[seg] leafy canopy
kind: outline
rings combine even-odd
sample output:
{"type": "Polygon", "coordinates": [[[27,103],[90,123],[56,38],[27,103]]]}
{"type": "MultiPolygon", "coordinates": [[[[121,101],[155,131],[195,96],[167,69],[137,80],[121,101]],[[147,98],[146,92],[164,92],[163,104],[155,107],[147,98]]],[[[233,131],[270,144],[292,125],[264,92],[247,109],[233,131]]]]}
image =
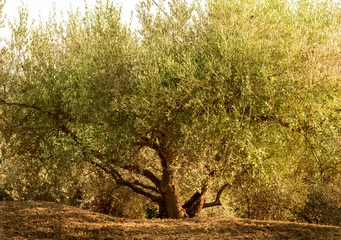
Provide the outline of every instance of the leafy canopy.
{"type": "Polygon", "coordinates": [[[207,186],[218,189],[222,186],[241,186],[245,175],[255,183],[293,185],[287,178],[298,179],[306,185],[306,174],[311,182],[328,181],[339,171],[339,114],[340,108],[339,59],[340,33],[339,28],[340,12],[337,5],[331,1],[262,1],[258,0],[236,1],[208,0],[204,8],[198,0],[190,4],[183,0],[160,2],[155,10],[155,2],[150,0],[141,1],[137,9],[140,26],[136,31],[121,23],[121,9],[111,1],[98,1],[93,10],[87,8],[84,16],[79,12],[69,12],[66,20],[58,22],[54,11],[46,25],[28,26],[28,11],[23,7],[19,13],[19,20],[11,25],[12,37],[5,48],[7,60],[3,63],[1,83],[3,87],[0,128],[12,157],[24,156],[25,161],[34,158],[49,162],[87,161],[111,174],[116,181],[157,202],[168,194],[165,185],[176,186],[169,191],[179,196],[175,203],[183,202],[197,190],[203,195],[207,186]]]}

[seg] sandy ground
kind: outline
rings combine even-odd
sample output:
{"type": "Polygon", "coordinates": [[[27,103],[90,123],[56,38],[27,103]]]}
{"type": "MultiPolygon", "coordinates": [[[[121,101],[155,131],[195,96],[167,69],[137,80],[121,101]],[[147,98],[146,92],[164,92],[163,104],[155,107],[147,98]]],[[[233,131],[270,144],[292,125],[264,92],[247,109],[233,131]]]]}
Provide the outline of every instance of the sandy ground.
{"type": "Polygon", "coordinates": [[[229,218],[202,218],[178,220],[163,220],[157,219],[149,220],[143,219],[139,220],[116,218],[101,214],[87,211],[72,207],[54,203],[42,202],[0,202],[0,240],[43,239],[160,239],[198,239],[202,240],[207,239],[297,239],[315,240],[318,239],[329,240],[333,239],[337,240],[341,240],[341,227],[336,227],[293,223],[287,222],[261,221],[245,219],[229,218]]]}

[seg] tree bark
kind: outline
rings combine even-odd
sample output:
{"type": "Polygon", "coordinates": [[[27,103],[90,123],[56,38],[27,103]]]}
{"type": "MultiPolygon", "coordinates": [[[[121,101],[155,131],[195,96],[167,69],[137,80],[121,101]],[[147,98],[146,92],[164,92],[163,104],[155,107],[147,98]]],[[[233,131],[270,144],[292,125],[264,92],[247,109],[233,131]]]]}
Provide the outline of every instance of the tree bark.
{"type": "Polygon", "coordinates": [[[167,212],[164,200],[162,201],[158,204],[159,206],[159,211],[158,218],[162,219],[164,218],[168,218],[167,212]]]}
{"type": "Polygon", "coordinates": [[[168,218],[173,218],[177,219],[182,218],[185,216],[185,212],[181,205],[180,206],[179,200],[178,191],[175,180],[174,171],[169,167],[167,167],[167,168],[163,170],[162,183],[161,189],[164,200],[166,210],[168,218]]]}
{"type": "Polygon", "coordinates": [[[187,215],[191,218],[193,218],[199,216],[199,215],[202,210],[206,200],[206,194],[208,189],[208,185],[204,185],[200,193],[198,192],[194,193],[190,199],[183,205],[183,207],[186,211],[187,215]]]}
{"type": "Polygon", "coordinates": [[[162,177],[160,178],[147,169],[141,169],[137,166],[132,165],[122,166],[111,166],[104,155],[87,147],[72,130],[68,128],[66,123],[62,121],[64,117],[60,117],[57,113],[50,112],[36,106],[22,103],[10,103],[0,98],[0,105],[16,106],[33,109],[42,113],[54,120],[58,129],[73,140],[83,153],[85,159],[91,164],[101,169],[112,176],[117,184],[128,187],[135,192],[148,198],[159,205],[159,218],[173,218],[178,219],[186,216],[193,217],[198,216],[202,208],[221,205],[219,199],[222,192],[227,186],[224,185],[217,195],[217,199],[212,203],[205,203],[206,198],[207,186],[202,187],[201,193],[195,193],[182,207],[179,200],[178,189],[176,181],[174,166],[175,159],[174,148],[166,133],[161,131],[157,139],[153,139],[146,137],[141,139],[142,144],[155,150],[159,156],[162,167],[162,177]],[[124,169],[144,177],[151,181],[155,186],[149,185],[141,181],[130,181],[124,177],[118,169],[124,169]]]}

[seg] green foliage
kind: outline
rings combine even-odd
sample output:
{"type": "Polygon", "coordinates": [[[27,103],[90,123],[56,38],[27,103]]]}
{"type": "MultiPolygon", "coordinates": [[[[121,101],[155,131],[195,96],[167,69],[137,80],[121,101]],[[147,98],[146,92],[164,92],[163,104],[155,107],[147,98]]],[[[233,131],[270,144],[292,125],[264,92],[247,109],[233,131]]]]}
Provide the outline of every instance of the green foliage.
{"type": "Polygon", "coordinates": [[[71,162],[67,163],[61,161],[52,165],[47,164],[38,160],[12,159],[8,161],[2,166],[6,175],[1,181],[0,190],[0,200],[17,200],[21,201],[28,200],[56,202],[67,204],[114,216],[134,218],[140,218],[144,216],[145,208],[145,199],[134,194],[130,190],[117,186],[113,180],[106,174],[90,165],[71,162]]]}
{"type": "Polygon", "coordinates": [[[322,186],[316,185],[310,187],[305,204],[296,211],[295,214],[298,219],[311,223],[320,224],[326,224],[339,226],[341,225],[341,221],[340,194],[340,190],[338,186],[334,186],[330,184],[326,186],[322,186]]]}
{"type": "MultiPolygon", "coordinates": [[[[54,11],[46,25],[28,26],[28,11],[23,7],[19,12],[19,20],[11,25],[13,35],[2,55],[1,83],[4,90],[0,94],[2,100],[0,130],[5,143],[8,171],[19,173],[19,177],[9,174],[7,178],[18,198],[40,198],[56,200],[67,184],[65,196],[72,203],[72,194],[85,191],[81,205],[99,211],[121,215],[135,215],[122,211],[124,203],[116,200],[118,192],[133,204],[140,199],[132,198],[129,193],[116,189],[118,182],[140,192],[130,186],[142,188],[149,193],[162,194],[154,178],[164,180],[166,166],[174,172],[179,194],[179,201],[184,202],[205,185],[216,191],[227,182],[231,185],[224,195],[241,216],[268,219],[285,219],[293,217],[293,209],[310,209],[304,200],[311,186],[333,183],[340,172],[340,74],[339,59],[340,33],[339,25],[340,15],[339,6],[331,1],[266,1],[256,0],[240,1],[210,0],[204,9],[197,1],[189,5],[186,1],[162,1],[155,10],[154,0],[141,1],[137,9],[141,27],[135,31],[122,24],[120,7],[108,0],[98,2],[93,9],[87,9],[84,15],[79,12],[69,12],[68,19],[58,22],[54,11]],[[83,166],[85,161],[106,171],[116,183],[97,172],[91,172],[92,181],[86,179],[86,187],[76,188],[64,182],[71,182],[77,172],[74,166],[83,166]],[[65,178],[55,176],[66,170],[71,174],[65,178]],[[104,185],[103,193],[90,185],[104,185]],[[157,191],[148,184],[156,184],[157,191]],[[154,173],[152,178],[145,171],[154,173]],[[33,190],[27,190],[29,186],[35,186],[33,190]]],[[[212,191],[207,196],[214,201],[216,192],[212,191]]],[[[314,194],[308,194],[308,198],[317,199],[314,194]]]]}
{"type": "Polygon", "coordinates": [[[79,206],[85,209],[119,217],[136,218],[144,218],[145,210],[148,201],[143,197],[135,194],[130,190],[121,186],[118,186],[109,175],[100,170],[94,168],[88,165],[88,169],[78,178],[78,182],[72,186],[74,201],[74,205],[79,206]]]}
{"type": "Polygon", "coordinates": [[[4,21],[5,17],[3,13],[5,4],[6,2],[5,0],[1,0],[0,3],[0,27],[1,29],[4,25],[4,21]]]}

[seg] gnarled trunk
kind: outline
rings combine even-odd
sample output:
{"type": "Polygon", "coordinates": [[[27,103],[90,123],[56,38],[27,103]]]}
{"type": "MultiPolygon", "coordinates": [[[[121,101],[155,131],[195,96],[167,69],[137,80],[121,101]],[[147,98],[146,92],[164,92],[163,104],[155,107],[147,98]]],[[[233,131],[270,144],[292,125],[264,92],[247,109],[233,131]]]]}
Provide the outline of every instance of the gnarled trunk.
{"type": "Polygon", "coordinates": [[[180,203],[179,202],[178,190],[176,185],[174,173],[174,172],[169,165],[167,167],[163,169],[163,172],[161,189],[164,201],[164,206],[166,211],[166,215],[170,218],[182,218],[185,216],[185,212],[180,203]]]}
{"type": "Polygon", "coordinates": [[[197,192],[182,206],[186,211],[187,215],[191,218],[199,216],[199,215],[203,208],[206,200],[206,194],[208,189],[208,185],[204,185],[201,192],[197,192]]]}

